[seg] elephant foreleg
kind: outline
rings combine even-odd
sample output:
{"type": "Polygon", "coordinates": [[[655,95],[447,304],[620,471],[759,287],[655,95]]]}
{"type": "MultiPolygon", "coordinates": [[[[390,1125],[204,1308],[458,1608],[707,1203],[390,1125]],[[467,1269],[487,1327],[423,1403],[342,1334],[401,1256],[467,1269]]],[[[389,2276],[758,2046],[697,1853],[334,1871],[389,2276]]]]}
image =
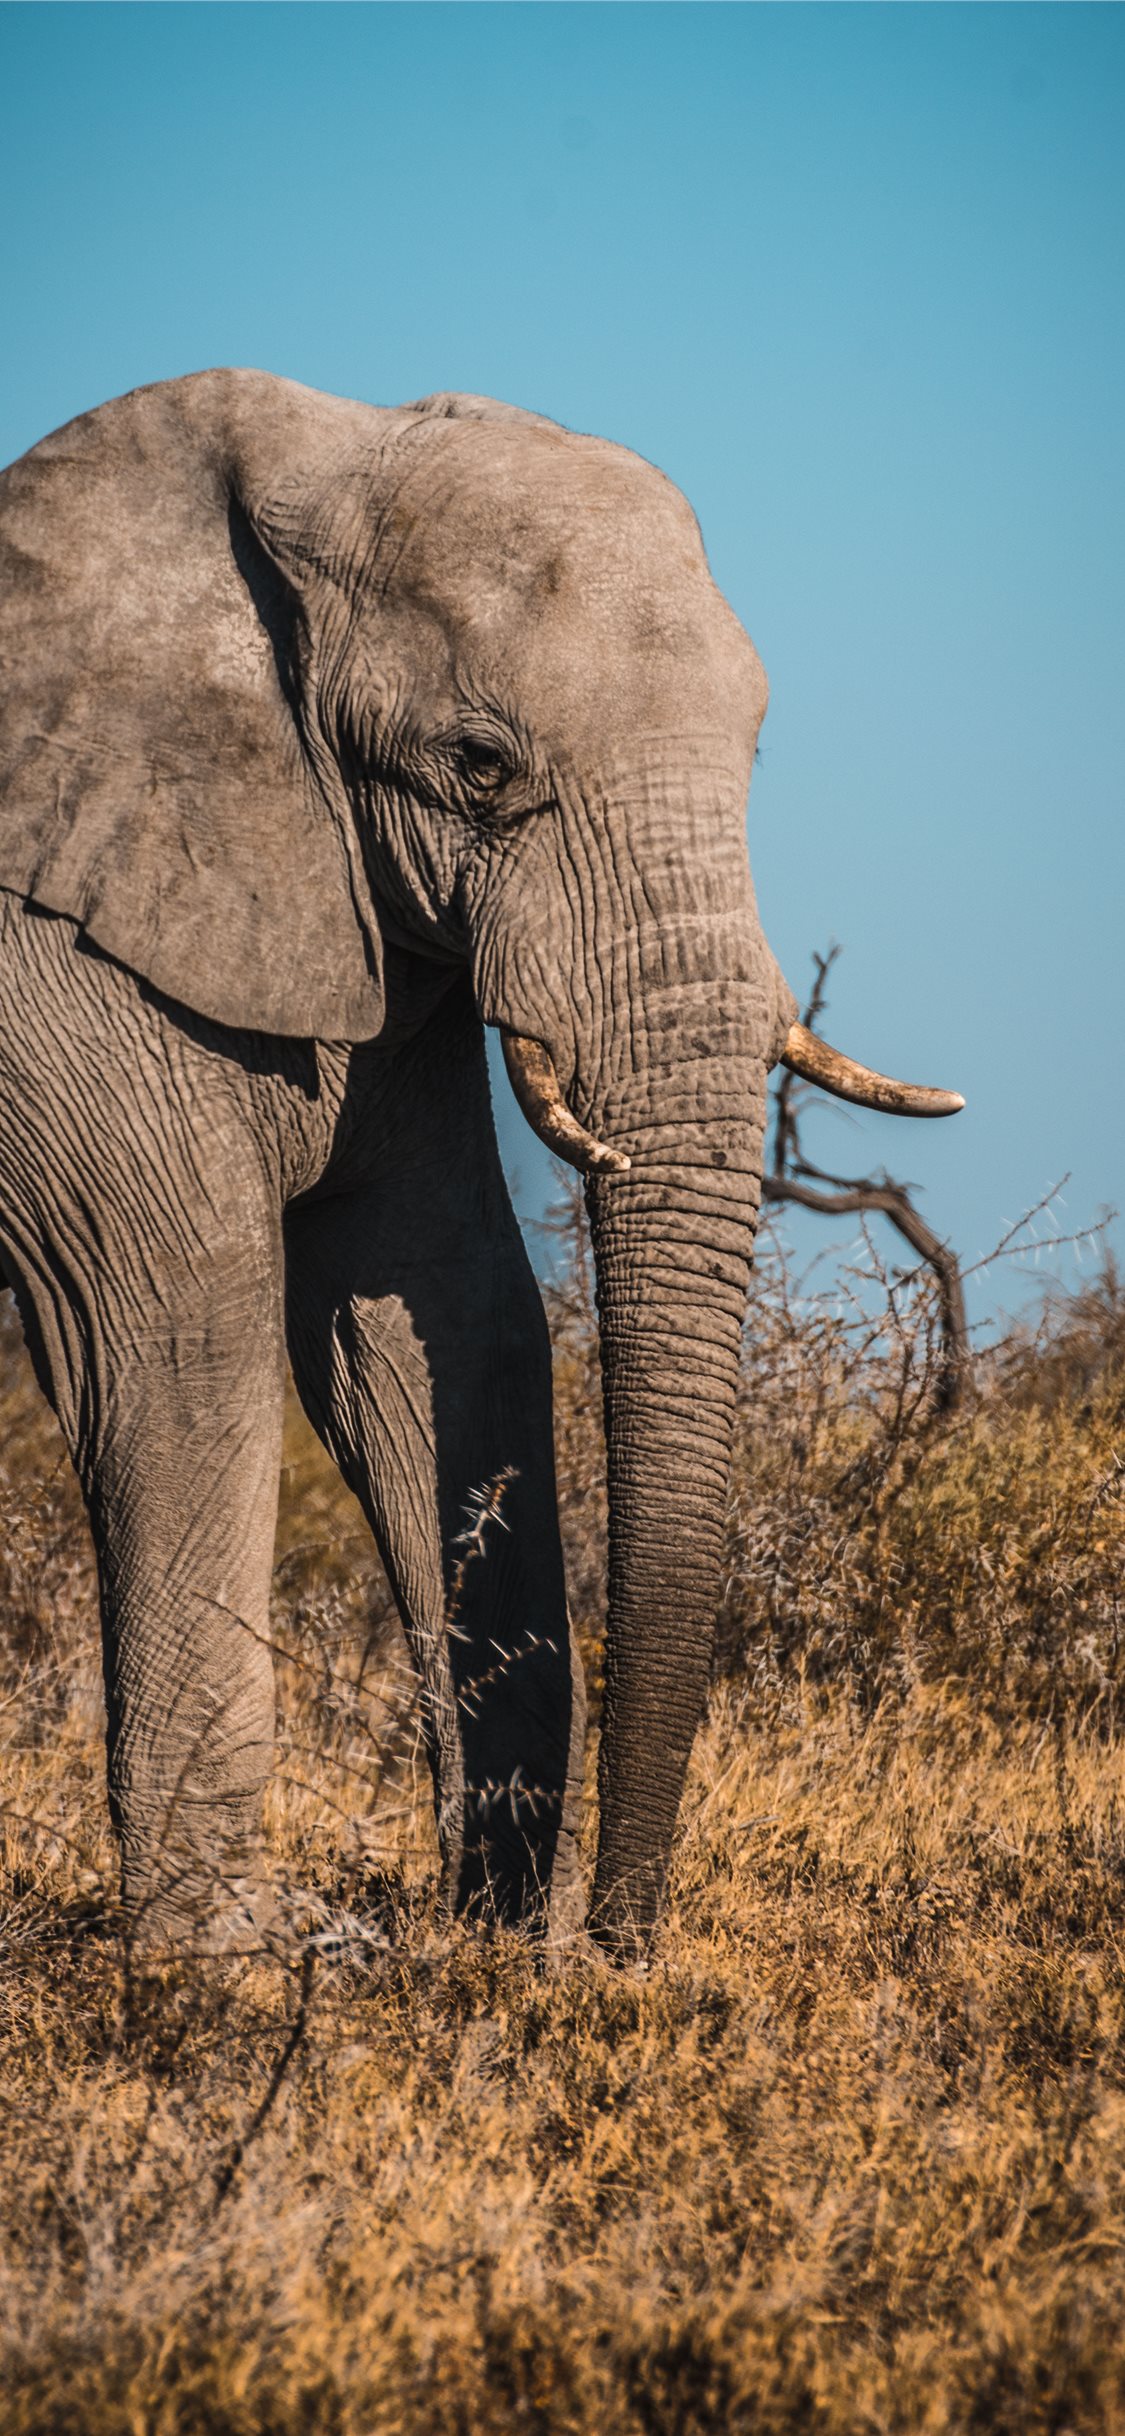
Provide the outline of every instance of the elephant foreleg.
{"type": "Polygon", "coordinates": [[[124,1898],[133,1934],[146,1949],[188,1944],[210,1949],[257,1945],[271,1909],[260,1884],[261,1805],[274,1747],[274,1691],[268,1613],[279,1473],[283,1370],[278,1309],[249,1263],[218,1263],[199,1278],[195,1308],[183,1296],[145,1342],[122,1343],[109,1316],[75,1307],[73,1283],[65,1310],[68,1332],[85,1341],[84,1392],[75,1410],[66,1363],[59,1358],[57,1279],[45,1296],[43,1278],[25,1270],[19,1291],[40,1355],[83,1482],[98,1559],[102,1616],[110,1808],[121,1845],[124,1898]]]}
{"type": "Polygon", "coordinates": [[[199,1934],[208,1945],[256,1944],[271,1910],[260,1884],[261,1797],[273,1758],[275,1698],[269,1635],[269,1604],[280,1460],[282,1381],[278,1335],[257,1298],[236,1294],[233,1314],[238,1360],[216,1359],[203,1329],[186,1350],[182,1327],[171,1359],[146,1362],[141,1373],[122,1382],[113,1420],[91,1470],[88,1496],[101,1559],[110,1798],[121,1841],[125,1898],[147,1943],[199,1934]]]}
{"type": "Polygon", "coordinates": [[[272,1760],[274,1701],[268,1611],[279,1475],[284,1366],[279,1205],[250,1124],[248,1085],[213,1049],[200,1050],[114,965],[74,953],[65,926],[14,916],[8,923],[0,1021],[0,1254],[16,1289],[38,1376],[56,1410],[85,1492],[98,1562],[102,1613],[110,1803],[121,1844],[125,1901],[135,1934],[145,1945],[258,1943],[264,1902],[257,1887],[262,1788],[272,1760]]]}

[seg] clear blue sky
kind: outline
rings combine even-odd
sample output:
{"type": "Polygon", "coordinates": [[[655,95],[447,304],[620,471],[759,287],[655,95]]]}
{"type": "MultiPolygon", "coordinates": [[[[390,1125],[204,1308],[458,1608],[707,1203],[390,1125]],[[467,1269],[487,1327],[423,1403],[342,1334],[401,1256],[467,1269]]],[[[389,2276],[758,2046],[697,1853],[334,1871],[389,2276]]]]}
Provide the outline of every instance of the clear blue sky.
{"type": "MultiPolygon", "coordinates": [[[[0,459],[107,395],[213,363],[257,364],[330,390],[388,402],[442,387],[494,392],[627,443],[663,465],[698,509],[715,572],[763,653],[773,693],[749,810],[752,855],[767,929],[798,991],[812,946],[843,941],[829,1028],[840,1045],[891,1070],[964,1089],[968,1113],[940,1127],[823,1112],[808,1127],[812,1155],[855,1168],[883,1160],[925,1185],[925,1211],[970,1259],[1066,1168],[1071,1223],[1125,1198],[1121,942],[1125,903],[1125,12],[1116,6],[305,5],[9,6],[0,9],[4,353],[0,459]]],[[[505,1150],[534,1209],[545,1170],[512,1109],[501,1111],[505,1150]]]]}

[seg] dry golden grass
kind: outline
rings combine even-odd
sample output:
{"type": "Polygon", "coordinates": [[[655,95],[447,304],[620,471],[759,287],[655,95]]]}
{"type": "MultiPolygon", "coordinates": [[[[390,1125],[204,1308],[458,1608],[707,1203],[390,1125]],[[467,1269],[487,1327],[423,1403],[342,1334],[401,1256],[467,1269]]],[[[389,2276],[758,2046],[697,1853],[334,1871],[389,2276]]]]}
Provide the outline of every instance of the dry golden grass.
{"type": "MultiPolygon", "coordinates": [[[[0,2412],[3,2436],[321,2436],[822,2431],[1125,2430],[1125,1743],[1119,1728],[1118,1593],[1125,1542],[1125,1325],[1114,1278],[984,1366],[980,1399],[941,1436],[926,1424],[926,1307],[874,1322],[798,1305],[766,1261],[739,1445],[719,1675],[693,1767],[668,1919],[651,1971],[634,1979],[579,1958],[550,1974],[517,1938],[451,1930],[434,1913],[434,1845],[400,1643],[354,1510],[293,1417],[276,1583],[282,1744],[269,1821],[279,1867],[318,1898],[323,1931],[300,1967],[130,1969],[116,1934],[102,1775],[93,1582],[74,1493],[9,1332],[3,1355],[0,2006],[0,2412]]],[[[596,1692],[601,1513],[589,1314],[580,1273],[555,1300],[563,1500],[570,1564],[596,1692]]]]}

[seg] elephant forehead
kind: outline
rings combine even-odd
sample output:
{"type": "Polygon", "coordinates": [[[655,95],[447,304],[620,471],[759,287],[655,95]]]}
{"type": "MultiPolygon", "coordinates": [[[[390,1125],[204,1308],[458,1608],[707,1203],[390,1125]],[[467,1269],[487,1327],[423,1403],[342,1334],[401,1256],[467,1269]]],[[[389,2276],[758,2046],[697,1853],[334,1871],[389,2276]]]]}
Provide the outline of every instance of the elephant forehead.
{"type": "Polygon", "coordinates": [[[756,727],[765,703],[765,679],[748,637],[713,582],[692,511],[676,488],[649,464],[614,445],[537,427],[446,424],[426,436],[381,516],[377,552],[380,615],[399,615],[407,632],[444,636],[450,663],[472,684],[516,698],[526,718],[568,722],[577,707],[589,722],[601,701],[613,718],[651,722],[674,705],[714,721],[722,703],[738,702],[740,727],[747,716],[756,727]]]}
{"type": "Polygon", "coordinates": [[[648,619],[668,613],[685,592],[702,595],[710,581],[697,524],[684,498],[660,472],[622,448],[537,426],[444,423],[433,427],[383,512],[378,553],[388,591],[402,590],[463,622],[494,608],[613,598],[617,613],[632,596],[648,619]]]}

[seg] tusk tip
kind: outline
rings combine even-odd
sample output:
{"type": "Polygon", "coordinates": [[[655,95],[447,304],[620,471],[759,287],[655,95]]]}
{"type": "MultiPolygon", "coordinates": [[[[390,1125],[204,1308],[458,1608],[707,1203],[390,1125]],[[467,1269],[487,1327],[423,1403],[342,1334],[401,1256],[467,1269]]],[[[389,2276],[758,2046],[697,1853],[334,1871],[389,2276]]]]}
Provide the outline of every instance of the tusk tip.
{"type": "Polygon", "coordinates": [[[780,1059],[793,1073],[845,1100],[896,1115],[935,1118],[959,1113],[966,1104],[960,1093],[900,1082],[863,1066],[838,1051],[797,1021],[791,1025],[780,1059]]]}

